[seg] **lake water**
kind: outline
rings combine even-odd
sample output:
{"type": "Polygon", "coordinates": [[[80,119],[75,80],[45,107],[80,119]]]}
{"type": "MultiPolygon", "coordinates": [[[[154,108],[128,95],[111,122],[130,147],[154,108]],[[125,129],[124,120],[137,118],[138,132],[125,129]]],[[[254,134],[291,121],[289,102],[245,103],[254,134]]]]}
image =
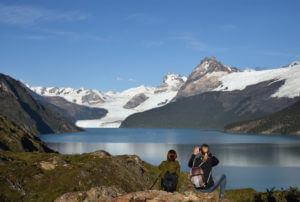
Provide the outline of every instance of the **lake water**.
{"type": "Polygon", "coordinates": [[[294,136],[254,135],[249,135],[225,134],[213,129],[129,129],[118,128],[114,129],[87,129],[85,132],[77,133],[40,135],[40,138],[47,143],[49,147],[63,154],[70,154],[92,152],[98,150],[104,150],[114,155],[125,154],[136,154],[143,160],[156,165],[166,159],[166,154],[169,149],[175,149],[178,154],[178,159],[181,165],[182,171],[189,171],[187,163],[195,147],[205,143],[209,144],[212,152],[220,161],[219,165],[213,168],[213,176],[223,173],[227,175],[227,189],[247,188],[250,187],[260,191],[265,191],[266,188],[286,188],[290,186],[300,186],[300,137],[294,136]]]}

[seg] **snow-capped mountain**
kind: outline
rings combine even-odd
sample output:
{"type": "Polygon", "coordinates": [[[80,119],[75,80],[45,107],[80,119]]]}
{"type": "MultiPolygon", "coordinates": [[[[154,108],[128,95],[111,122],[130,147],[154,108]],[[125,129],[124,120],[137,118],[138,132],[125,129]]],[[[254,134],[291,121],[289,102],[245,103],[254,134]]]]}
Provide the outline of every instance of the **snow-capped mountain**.
{"type": "Polygon", "coordinates": [[[84,127],[118,127],[125,118],[133,113],[140,112],[165,105],[171,101],[185,82],[187,78],[181,75],[168,73],[164,78],[162,84],[157,87],[143,86],[144,85],[138,87],[129,89],[121,92],[114,92],[110,91],[105,93],[98,90],[86,90],[82,88],[78,89],[53,87],[48,88],[44,87],[33,87],[27,84],[25,85],[36,93],[43,96],[57,96],[62,97],[67,100],[74,103],[89,106],[107,109],[108,111],[107,115],[103,118],[95,120],[81,120],[76,122],[77,126],[84,127]]]}
{"type": "Polygon", "coordinates": [[[274,94],[271,96],[276,97],[287,97],[292,98],[300,95],[300,62],[296,61],[287,66],[275,69],[265,70],[259,70],[247,69],[243,71],[222,64],[221,62],[217,61],[215,57],[209,58],[204,58],[199,65],[196,66],[193,71],[188,78],[186,82],[181,88],[175,98],[175,99],[179,99],[184,97],[188,97],[206,92],[213,91],[227,91],[240,90],[244,89],[248,86],[271,80],[275,81],[284,80],[285,82],[283,86],[274,94]]]}
{"type": "Polygon", "coordinates": [[[258,87],[265,85],[262,83],[267,83],[269,91],[272,92],[267,99],[272,98],[295,98],[300,96],[300,62],[292,62],[290,65],[276,69],[264,70],[257,70],[247,69],[243,71],[235,68],[224,65],[213,57],[210,58],[205,58],[196,66],[191,74],[187,78],[178,74],[174,74],[168,73],[163,79],[163,83],[156,87],[146,86],[140,86],[135,88],[131,88],[121,92],[102,92],[98,90],[86,90],[82,88],[78,89],[53,87],[48,88],[44,87],[32,87],[26,84],[27,87],[38,94],[44,96],[58,96],[63,98],[70,102],[87,106],[106,109],[108,112],[105,117],[95,120],[79,120],[76,124],[81,127],[119,127],[121,123],[124,119],[132,114],[139,112],[143,112],[148,110],[166,105],[185,97],[189,97],[207,92],[214,92],[218,91],[225,92],[232,92],[237,90],[241,91],[254,85],[258,87]],[[275,82],[279,83],[276,85],[271,85],[275,82]]]}
{"type": "Polygon", "coordinates": [[[182,75],[169,73],[163,78],[163,83],[156,88],[155,93],[159,93],[169,91],[178,91],[186,81],[188,79],[184,76],[180,76],[182,75]]]}
{"type": "Polygon", "coordinates": [[[300,62],[292,62],[289,66],[276,69],[265,70],[257,71],[254,70],[250,71],[238,72],[225,75],[218,78],[221,83],[218,87],[213,90],[216,91],[224,91],[243,90],[248,86],[260,83],[266,81],[274,81],[272,82],[280,81],[284,81],[284,84],[273,94],[270,96],[279,98],[282,97],[292,98],[300,96],[300,62]]]}
{"type": "Polygon", "coordinates": [[[212,90],[219,86],[221,83],[218,78],[224,75],[226,75],[234,72],[238,72],[241,70],[224,65],[220,62],[216,60],[216,59],[213,55],[211,58],[207,58],[207,57],[202,60],[199,65],[196,66],[191,74],[190,74],[185,83],[179,91],[175,99],[180,99],[184,97],[188,97],[191,96],[212,90]]]}
{"type": "Polygon", "coordinates": [[[89,105],[93,105],[105,102],[105,97],[104,93],[103,93],[98,90],[86,90],[83,88],[78,89],[70,88],[48,87],[33,87],[28,84],[25,84],[26,86],[36,93],[43,96],[57,96],[62,97],[68,101],[73,103],[80,104],[89,105]]]}
{"type": "Polygon", "coordinates": [[[172,128],[221,128],[230,123],[254,119],[272,114],[292,105],[296,102],[300,100],[300,62],[292,62],[289,66],[276,69],[265,70],[261,71],[249,70],[241,72],[229,67],[223,65],[214,58],[205,58],[194,70],[180,90],[172,102],[160,108],[156,108],[128,116],[122,123],[120,127],[134,127],[159,128],[163,127],[172,128]]]}

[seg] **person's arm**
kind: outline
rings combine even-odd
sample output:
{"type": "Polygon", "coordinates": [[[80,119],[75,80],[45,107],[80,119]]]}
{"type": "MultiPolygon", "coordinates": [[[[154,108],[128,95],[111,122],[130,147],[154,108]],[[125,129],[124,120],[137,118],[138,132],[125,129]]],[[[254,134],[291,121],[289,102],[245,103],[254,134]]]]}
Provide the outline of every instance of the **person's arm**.
{"type": "Polygon", "coordinates": [[[162,170],[164,166],[165,162],[163,160],[159,166],[158,165],[159,170],[162,170]]]}
{"type": "Polygon", "coordinates": [[[209,155],[211,155],[210,159],[212,167],[218,165],[219,161],[216,157],[211,154],[209,155]]]}
{"type": "Polygon", "coordinates": [[[180,165],[178,161],[177,160],[176,167],[176,173],[179,177],[180,175],[180,165]]]}
{"type": "Polygon", "coordinates": [[[176,169],[176,173],[178,177],[178,182],[176,188],[177,193],[179,191],[180,183],[181,183],[180,180],[180,165],[178,161],[177,162],[176,169]]]}
{"type": "Polygon", "coordinates": [[[196,156],[197,155],[192,154],[188,163],[188,165],[191,169],[193,167],[193,163],[196,156]]]}
{"type": "Polygon", "coordinates": [[[196,156],[196,155],[200,153],[199,147],[195,147],[194,151],[191,157],[190,158],[189,163],[188,161],[188,165],[191,169],[193,167],[193,163],[196,156]]]}

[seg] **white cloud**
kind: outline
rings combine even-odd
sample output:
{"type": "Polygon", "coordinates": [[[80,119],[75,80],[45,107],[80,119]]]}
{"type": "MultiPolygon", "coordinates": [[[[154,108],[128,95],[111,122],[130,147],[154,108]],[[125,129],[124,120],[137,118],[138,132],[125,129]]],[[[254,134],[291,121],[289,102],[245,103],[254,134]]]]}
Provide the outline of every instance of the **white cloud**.
{"type": "Polygon", "coordinates": [[[127,80],[130,82],[136,82],[138,81],[132,78],[131,78],[127,80]]]}
{"type": "Polygon", "coordinates": [[[108,41],[112,38],[110,37],[103,37],[98,35],[92,34],[79,33],[68,31],[59,30],[45,29],[38,29],[38,31],[45,33],[49,35],[49,34],[51,35],[65,37],[70,40],[75,40],[84,39],[100,41],[108,41]]]}
{"type": "Polygon", "coordinates": [[[60,21],[60,22],[73,21],[83,20],[89,17],[85,14],[80,13],[75,11],[63,11],[65,12],[60,11],[41,8],[37,7],[20,5],[6,5],[0,4],[0,23],[2,23],[18,25],[26,26],[31,25],[35,25],[43,22],[60,21]]]}
{"type": "Polygon", "coordinates": [[[104,37],[97,35],[93,34],[79,33],[69,31],[57,30],[47,29],[33,28],[32,30],[36,32],[37,32],[37,34],[29,35],[11,35],[8,37],[16,39],[35,40],[43,40],[58,37],[62,37],[69,41],[74,41],[83,39],[90,40],[105,42],[109,42],[111,39],[111,37],[104,37]]]}
{"type": "Polygon", "coordinates": [[[34,26],[42,23],[53,22],[61,22],[78,21],[87,19],[88,15],[80,12],[74,11],[63,11],[47,9],[38,7],[19,5],[8,5],[0,4],[0,23],[20,26],[25,27],[29,26],[31,30],[37,32],[31,35],[21,35],[9,36],[17,39],[40,40],[52,38],[57,37],[64,37],[68,40],[72,41],[73,40],[85,39],[99,41],[109,41],[111,37],[103,37],[96,34],[79,33],[70,31],[59,30],[51,29],[43,29],[38,26],[34,26]]]}
{"type": "Polygon", "coordinates": [[[128,80],[121,78],[123,77],[117,77],[116,80],[119,81],[125,81],[123,80],[130,82],[136,82],[138,81],[132,78],[126,79],[128,80]]]}

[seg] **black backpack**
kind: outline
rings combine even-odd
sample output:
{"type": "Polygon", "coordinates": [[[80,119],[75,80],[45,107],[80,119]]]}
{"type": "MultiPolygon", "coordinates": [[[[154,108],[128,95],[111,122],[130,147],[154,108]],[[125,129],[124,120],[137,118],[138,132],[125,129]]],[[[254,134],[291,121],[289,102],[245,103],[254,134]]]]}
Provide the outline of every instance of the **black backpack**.
{"type": "Polygon", "coordinates": [[[178,177],[176,173],[172,173],[172,174],[168,171],[167,171],[161,181],[161,186],[164,191],[170,192],[174,192],[176,189],[178,181],[178,177]]]}

